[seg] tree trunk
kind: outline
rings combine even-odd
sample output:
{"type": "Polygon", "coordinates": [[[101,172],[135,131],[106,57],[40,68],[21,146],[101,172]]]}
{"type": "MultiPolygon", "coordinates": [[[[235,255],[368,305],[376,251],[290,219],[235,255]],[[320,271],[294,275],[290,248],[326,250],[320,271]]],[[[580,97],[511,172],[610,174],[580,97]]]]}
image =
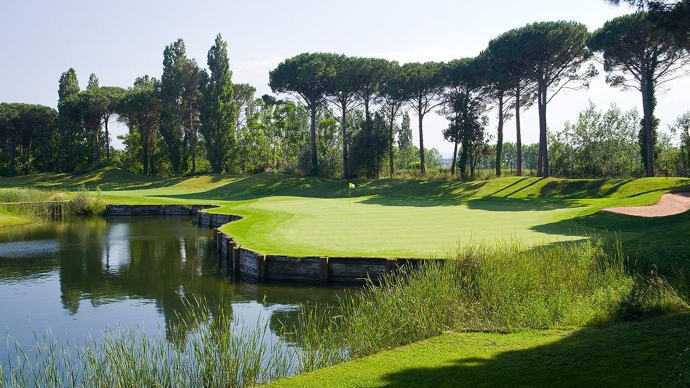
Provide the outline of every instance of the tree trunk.
{"type": "Polygon", "coordinates": [[[349,178],[349,172],[347,144],[347,104],[344,100],[342,103],[342,124],[341,122],[343,147],[342,151],[343,161],[343,178],[349,178]]]}
{"type": "Polygon", "coordinates": [[[394,132],[395,115],[395,111],[394,107],[391,107],[389,129],[389,167],[390,177],[393,178],[394,174],[394,163],[393,159],[394,157],[394,153],[393,144],[395,135],[394,132]]]}
{"type": "Polygon", "coordinates": [[[641,79],[641,88],[643,103],[643,116],[644,140],[646,160],[646,164],[645,168],[646,172],[646,176],[651,177],[655,176],[654,165],[654,143],[653,138],[652,117],[649,84],[646,72],[643,72],[641,79]]]}
{"type": "Polygon", "coordinates": [[[94,161],[97,162],[100,160],[100,156],[99,137],[99,130],[100,126],[96,126],[94,130],[94,161]]]}
{"type": "Polygon", "coordinates": [[[316,145],[316,121],[317,107],[315,103],[310,104],[311,124],[310,130],[311,140],[311,160],[312,167],[311,175],[318,175],[318,163],[316,145]]]}
{"type": "Polygon", "coordinates": [[[104,118],[105,142],[106,150],[106,160],[110,160],[109,140],[108,118],[110,117],[106,116],[104,118]]]}
{"type": "Polygon", "coordinates": [[[148,136],[144,136],[146,137],[142,137],[143,152],[143,156],[142,160],[143,164],[143,174],[146,176],[150,175],[149,174],[149,158],[150,160],[149,152],[150,148],[149,147],[149,143],[148,136]]]}
{"type": "Polygon", "coordinates": [[[29,164],[29,160],[31,149],[32,142],[30,139],[27,143],[26,148],[24,151],[23,158],[23,166],[24,174],[29,174],[30,170],[29,164]]]}
{"type": "Polygon", "coordinates": [[[191,174],[195,174],[196,170],[196,141],[197,143],[196,133],[194,130],[194,124],[193,115],[191,111],[189,119],[190,120],[189,127],[191,136],[190,147],[192,163],[191,174]]]}
{"type": "Polygon", "coordinates": [[[496,157],[496,176],[499,177],[501,176],[501,163],[502,159],[503,137],[503,100],[503,92],[499,92],[498,103],[498,123],[497,134],[496,157]]]}
{"type": "Polygon", "coordinates": [[[12,137],[10,141],[9,139],[9,172],[11,176],[15,175],[16,173],[16,143],[12,137]]]}
{"type": "Polygon", "coordinates": [[[471,181],[474,180],[475,176],[475,165],[474,154],[471,147],[469,147],[468,152],[469,161],[470,169],[470,179],[471,181]]]}
{"type": "Polygon", "coordinates": [[[457,135],[456,138],[454,142],[454,149],[452,161],[451,170],[451,176],[455,176],[456,171],[457,155],[457,150],[458,146],[457,135]]]}
{"type": "Polygon", "coordinates": [[[539,97],[538,101],[540,137],[539,144],[539,152],[538,175],[544,177],[549,177],[547,134],[546,111],[547,99],[546,86],[542,80],[539,85],[539,97]]]}
{"type": "Polygon", "coordinates": [[[521,138],[520,115],[520,92],[521,94],[519,83],[517,84],[515,97],[516,99],[515,105],[516,135],[516,156],[517,158],[516,173],[517,177],[522,175],[522,143],[521,138]]]}
{"type": "Polygon", "coordinates": [[[425,156],[423,138],[423,118],[424,114],[422,112],[421,100],[418,106],[418,117],[419,139],[420,147],[419,151],[420,159],[420,174],[423,178],[426,174],[425,163],[425,156]]]}

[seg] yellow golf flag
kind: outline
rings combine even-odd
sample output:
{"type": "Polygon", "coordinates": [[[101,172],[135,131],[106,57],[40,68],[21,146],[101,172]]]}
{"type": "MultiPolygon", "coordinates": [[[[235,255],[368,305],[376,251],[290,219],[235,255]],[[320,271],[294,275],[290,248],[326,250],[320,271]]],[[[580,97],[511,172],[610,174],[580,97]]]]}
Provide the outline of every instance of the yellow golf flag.
{"type": "Polygon", "coordinates": [[[355,188],[355,184],[351,183],[349,183],[349,188],[354,189],[355,188]]]}

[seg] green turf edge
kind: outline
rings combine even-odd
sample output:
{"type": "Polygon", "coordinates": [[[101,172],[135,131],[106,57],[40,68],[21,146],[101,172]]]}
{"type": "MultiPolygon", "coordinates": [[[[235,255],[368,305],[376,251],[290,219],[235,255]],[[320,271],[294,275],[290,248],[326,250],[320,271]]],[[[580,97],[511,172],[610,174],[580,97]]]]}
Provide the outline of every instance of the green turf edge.
{"type": "Polygon", "coordinates": [[[0,214],[0,230],[5,229],[11,227],[30,224],[37,221],[31,219],[13,215],[5,214],[0,214]]]}
{"type": "Polygon", "coordinates": [[[605,386],[610,387],[651,386],[687,386],[690,382],[690,313],[685,313],[654,318],[639,322],[624,322],[601,328],[585,328],[574,330],[551,330],[527,331],[504,334],[496,333],[448,333],[420,342],[321,370],[273,382],[269,387],[462,387],[547,386],[605,386]]]}

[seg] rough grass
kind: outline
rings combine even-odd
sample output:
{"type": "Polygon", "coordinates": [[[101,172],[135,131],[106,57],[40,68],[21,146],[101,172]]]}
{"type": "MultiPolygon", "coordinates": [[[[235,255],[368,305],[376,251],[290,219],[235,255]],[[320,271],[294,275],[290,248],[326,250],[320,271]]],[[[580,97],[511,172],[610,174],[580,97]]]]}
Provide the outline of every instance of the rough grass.
{"type": "Polygon", "coordinates": [[[370,286],[364,292],[356,292],[344,298],[334,311],[305,310],[296,327],[291,329],[314,357],[306,369],[315,368],[401,346],[451,330],[491,331],[598,326],[625,319],[635,319],[686,310],[687,305],[664,279],[655,274],[631,273],[626,267],[625,257],[619,252],[610,255],[598,241],[525,250],[518,246],[480,247],[462,248],[455,259],[442,262],[431,262],[414,269],[409,268],[385,277],[380,286],[370,286]]]}

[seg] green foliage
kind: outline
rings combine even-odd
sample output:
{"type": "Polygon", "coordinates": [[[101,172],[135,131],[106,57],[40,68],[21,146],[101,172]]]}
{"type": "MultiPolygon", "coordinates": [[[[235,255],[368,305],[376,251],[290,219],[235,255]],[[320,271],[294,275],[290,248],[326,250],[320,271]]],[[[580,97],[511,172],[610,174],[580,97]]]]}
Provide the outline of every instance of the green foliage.
{"type": "Polygon", "coordinates": [[[77,77],[76,72],[73,68],[69,68],[66,72],[62,73],[59,81],[58,90],[58,102],[61,102],[78,93],[80,90],[77,77]]]}
{"type": "Polygon", "coordinates": [[[529,24],[517,30],[515,42],[518,46],[520,55],[516,60],[521,63],[520,67],[525,70],[525,76],[530,79],[537,88],[537,98],[539,110],[539,154],[537,170],[539,175],[546,176],[550,175],[547,141],[547,104],[566,86],[571,89],[577,87],[587,87],[589,81],[597,72],[591,64],[587,71],[580,73],[580,67],[591,57],[586,45],[589,34],[585,25],[574,22],[558,21],[560,22],[540,22],[529,24]],[[553,95],[548,95],[549,91],[554,91],[553,95]]]}
{"type": "Polygon", "coordinates": [[[208,52],[207,63],[211,73],[201,72],[201,92],[203,96],[201,101],[201,132],[204,137],[209,161],[213,172],[218,173],[223,172],[228,154],[232,145],[234,125],[239,108],[234,99],[232,79],[232,73],[229,68],[229,64],[227,52],[227,42],[223,41],[219,33],[214,44],[208,52]]]}
{"type": "Polygon", "coordinates": [[[162,158],[159,155],[160,134],[158,127],[161,118],[162,104],[160,97],[158,80],[145,76],[136,80],[133,87],[129,89],[119,102],[118,109],[121,119],[130,127],[130,134],[125,138],[131,142],[125,142],[126,148],[125,153],[131,156],[139,155],[142,168],[141,172],[145,175],[154,175],[159,171],[162,158]],[[141,152],[137,151],[140,147],[141,152]],[[139,142],[135,142],[138,138],[139,142]]]}
{"type": "Polygon", "coordinates": [[[311,129],[310,133],[311,139],[310,155],[311,165],[310,172],[314,175],[319,173],[316,139],[317,135],[316,131],[317,111],[332,88],[333,82],[336,72],[336,64],[339,56],[335,54],[313,53],[303,53],[282,62],[273,70],[269,74],[269,84],[273,92],[284,93],[293,93],[301,98],[310,112],[311,122],[311,129]]]}
{"type": "Polygon", "coordinates": [[[677,47],[671,34],[655,25],[646,12],[638,12],[633,14],[621,16],[606,22],[603,27],[594,32],[588,43],[590,49],[603,53],[604,69],[608,72],[606,81],[613,86],[625,89],[632,88],[641,92],[643,100],[643,117],[640,137],[642,156],[647,176],[655,176],[655,143],[657,127],[657,121],[653,114],[656,104],[655,91],[658,85],[673,79],[680,69],[690,61],[687,51],[677,47]]]}
{"type": "Polygon", "coordinates": [[[18,173],[26,174],[37,171],[44,171],[54,168],[51,162],[55,159],[56,145],[56,128],[57,112],[53,109],[45,106],[16,103],[0,103],[0,175],[14,175],[18,173]]]}
{"type": "Polygon", "coordinates": [[[680,137],[680,147],[679,151],[680,165],[682,169],[682,175],[686,176],[690,176],[690,111],[678,117],[670,131],[680,137]]]}
{"type": "Polygon", "coordinates": [[[103,213],[105,209],[105,203],[102,197],[100,188],[96,188],[96,193],[95,197],[91,196],[88,190],[83,186],[81,186],[78,191],[70,200],[68,204],[68,214],[85,215],[94,215],[103,213]]]}
{"type": "Polygon", "coordinates": [[[598,111],[594,105],[590,103],[589,107],[580,113],[578,120],[575,124],[566,123],[564,130],[550,137],[550,143],[552,158],[552,173],[558,176],[577,177],[628,177],[639,176],[642,170],[638,150],[636,145],[639,116],[636,110],[624,112],[614,105],[605,112],[598,111]]]}
{"type": "Polygon", "coordinates": [[[441,97],[445,88],[445,64],[434,62],[427,62],[425,63],[407,63],[401,66],[400,70],[400,74],[402,85],[402,94],[410,107],[416,112],[418,117],[420,161],[420,173],[423,177],[426,173],[425,166],[425,159],[423,139],[423,121],[424,115],[432,111],[441,104],[441,97]]]}
{"type": "Polygon", "coordinates": [[[160,125],[159,129],[166,146],[166,151],[174,174],[185,173],[189,167],[189,160],[191,160],[191,173],[195,173],[196,163],[196,150],[199,127],[199,106],[201,95],[199,88],[201,73],[195,60],[187,58],[185,45],[183,39],[179,39],[167,46],[164,51],[163,70],[160,91],[161,100],[160,125]]]}
{"type": "MultiPolygon", "coordinates": [[[[449,127],[444,132],[444,137],[454,142],[456,150],[459,142],[461,146],[459,165],[461,178],[465,180],[474,179],[474,170],[485,141],[485,127],[489,121],[483,114],[488,110],[487,101],[491,92],[487,80],[488,69],[486,59],[481,56],[477,58],[468,58],[452,61],[448,66],[448,83],[452,86],[452,90],[449,94],[449,127]],[[467,171],[469,166],[471,173],[467,171]]],[[[453,175],[455,171],[455,156],[454,154],[451,169],[453,175]]]]}

